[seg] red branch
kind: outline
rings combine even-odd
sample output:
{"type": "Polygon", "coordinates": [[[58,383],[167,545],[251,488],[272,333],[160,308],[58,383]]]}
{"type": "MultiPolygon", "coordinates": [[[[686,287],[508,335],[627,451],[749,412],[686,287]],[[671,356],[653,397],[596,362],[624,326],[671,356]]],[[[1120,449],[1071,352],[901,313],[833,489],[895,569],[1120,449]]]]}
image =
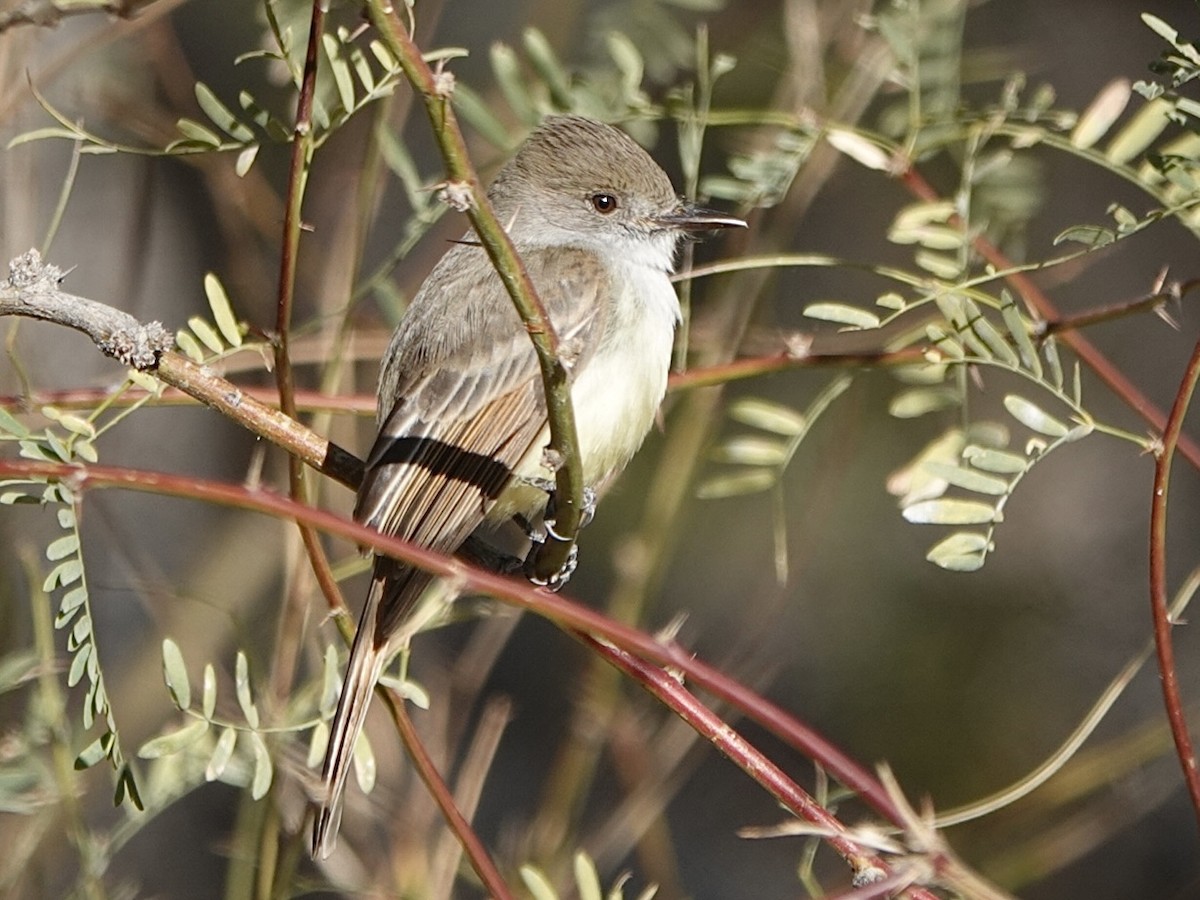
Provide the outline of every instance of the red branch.
{"type": "MultiPolygon", "coordinates": [[[[533,612],[572,633],[580,632],[600,638],[645,660],[683,672],[699,687],[726,701],[790,745],[822,765],[831,775],[856,793],[890,823],[903,830],[906,824],[904,814],[875,777],[793,716],[675,644],[667,644],[582,605],[532,587],[526,583],[477,568],[323,510],[309,507],[269,490],[193,479],[162,473],[107,466],[80,466],[20,460],[0,460],[0,478],[58,478],[76,489],[114,487],[192,499],[292,519],[414,565],[470,589],[533,612]]],[[[784,804],[798,817],[809,819],[807,807],[784,804]]]]}
{"type": "Polygon", "coordinates": [[[1171,637],[1172,624],[1168,615],[1166,573],[1166,537],[1168,493],[1171,463],[1176,446],[1179,442],[1184,418],[1200,375],[1200,341],[1192,354],[1166,423],[1161,452],[1157,455],[1152,500],[1150,529],[1150,595],[1156,653],[1167,717],[1195,814],[1200,826],[1200,777],[1180,695],[1171,637]]]}

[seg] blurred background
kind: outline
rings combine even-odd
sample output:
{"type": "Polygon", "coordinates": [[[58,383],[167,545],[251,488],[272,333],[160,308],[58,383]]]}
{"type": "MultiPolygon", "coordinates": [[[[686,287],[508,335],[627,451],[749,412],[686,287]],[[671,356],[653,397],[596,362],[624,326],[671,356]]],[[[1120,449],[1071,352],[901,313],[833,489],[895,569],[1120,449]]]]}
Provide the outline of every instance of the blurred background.
{"type": "MultiPolygon", "coordinates": [[[[887,762],[910,800],[946,811],[1017,782],[1056,750],[1149,636],[1147,542],[1153,457],[1100,433],[1050,454],[1016,489],[982,571],[949,573],[924,560],[937,530],[904,522],[887,480],[962,415],[956,408],[909,420],[887,415],[900,384],[892,372],[847,367],[795,369],[669,397],[661,428],[599,508],[567,595],[652,631],[674,624],[684,646],[758,689],[866,765],[887,762]],[[775,493],[699,500],[696,486],[724,470],[712,452],[740,429],[724,413],[738,398],[762,398],[802,412],[845,374],[853,379],[801,441],[775,493]]],[[[490,176],[539,111],[572,103],[594,113],[644,101],[630,126],[683,189],[699,173],[719,196],[702,199],[748,215],[751,229],[689,248],[695,264],[791,250],[913,270],[913,248],[887,240],[895,213],[916,199],[899,180],[801,140],[775,197],[748,205],[728,189],[731,159],[788,160],[762,110],[886,131],[906,101],[875,19],[940,22],[951,48],[933,57],[961,93],[946,111],[994,106],[1012,72],[1055,89],[1054,107],[1080,111],[1114,78],[1142,79],[1167,45],[1138,18],[1149,11],[1189,35],[1200,33],[1195,3],[1006,0],[894,4],[839,0],[616,0],[609,2],[419,2],[414,7],[418,44],[468,50],[449,64],[467,98],[460,110],[479,170],[490,176]],[[687,132],[648,113],[698,104],[697,61],[702,44],[737,63],[715,83],[699,166],[687,156],[687,132]],[[572,80],[562,95],[546,94],[526,29],[536,28],[572,80]],[[620,81],[609,33],[622,32],[645,68],[635,93],[620,81]],[[534,102],[525,110],[498,73],[511,57],[534,102]]],[[[569,855],[579,847],[595,859],[605,886],[629,870],[628,895],[657,882],[660,897],[779,898],[850,889],[846,866],[800,837],[748,839],[738,829],[780,824],[784,812],[730,763],[549,623],[483,603],[475,615],[418,638],[410,669],[433,703],[413,718],[448,778],[480,781],[476,825],[506,874],[531,861],[570,897],[569,855]]],[[[66,691],[68,734],[53,731],[37,680],[16,681],[0,698],[6,787],[0,834],[15,849],[0,876],[11,896],[479,896],[470,875],[439,883],[449,841],[380,709],[368,729],[378,768],[376,789],[347,803],[341,852],[321,868],[302,859],[308,729],[271,737],[275,782],[266,800],[249,799],[252,760],[242,740],[226,777],[209,785],[200,776],[213,745],[197,745],[199,769],[137,762],[153,815],[112,808],[108,765],[63,777],[61,742],[75,755],[95,737],[79,724],[80,691],[66,691]]],[[[82,542],[97,648],[125,753],[184,722],[163,686],[161,641],[178,643],[195,685],[211,661],[223,716],[238,721],[233,660],[242,649],[266,724],[299,723],[314,707],[326,645],[340,645],[291,524],[201,503],[98,490],[81,505],[82,542]],[[286,605],[303,611],[285,634],[278,625],[286,605]],[[299,659],[294,673],[278,667],[282,647],[299,659]]],[[[273,329],[288,144],[265,140],[248,174],[235,174],[234,154],[73,154],[69,140],[36,140],[0,153],[0,240],[6,259],[45,243],[70,170],[78,168],[47,258],[70,271],[65,288],[175,329],[208,310],[202,276],[217,272],[251,338],[273,329]]],[[[310,410],[312,427],[359,454],[369,446],[376,361],[403,306],[464,222],[431,199],[441,171],[423,111],[403,85],[332,131],[316,152],[305,198],[294,345],[299,384],[357,402],[358,412],[310,410]]],[[[1028,797],[945,834],[956,851],[985,877],[1022,898],[1200,897],[1196,826],[1166,728],[1153,664],[1138,675],[1066,769],[1028,797]]],[[[118,145],[159,149],[177,138],[179,117],[204,121],[193,87],[200,80],[234,110],[242,90],[286,124],[295,106],[286,67],[279,60],[234,58],[273,46],[261,3],[154,0],[121,17],[74,15],[52,29],[16,25],[0,33],[0,141],[53,124],[30,85],[69,120],[118,145]]],[[[891,285],[868,267],[773,268],[694,281],[688,366],[774,353],[801,338],[826,353],[882,348],[879,334],[845,334],[801,314],[807,304],[831,300],[868,309],[891,285]]],[[[1010,218],[991,222],[1002,248],[1018,263],[1059,256],[1054,237],[1073,224],[1106,222],[1113,202],[1145,216],[1156,204],[1134,185],[1071,154],[1032,146],[1006,168],[1010,218]]],[[[101,462],[237,483],[254,477],[286,490],[285,458],[213,411],[182,403],[144,407],[97,442],[101,462]]],[[[1034,279],[1067,315],[1145,296],[1165,266],[1180,281],[1196,277],[1195,234],[1170,220],[1034,279]]],[[[57,390],[114,388],[124,374],[75,333],[25,320],[7,324],[0,390],[31,427],[57,390]]],[[[1147,313],[1089,329],[1088,335],[1160,408],[1170,408],[1200,321],[1188,298],[1170,310],[1178,329],[1147,313]]],[[[4,544],[0,652],[15,660],[33,644],[45,545],[59,533],[52,509],[0,507],[4,544]]],[[[1167,548],[1172,592],[1192,572],[1200,512],[1195,468],[1177,459],[1167,548]]],[[[1084,369],[1084,405],[1099,420],[1140,435],[1150,428],[1084,369]]],[[[1000,401],[1015,383],[987,370],[971,389],[970,418],[1007,421],[1000,401]]],[[[936,190],[952,198],[964,157],[952,143],[916,163],[936,190]]],[[[819,784],[813,764],[748,724],[743,731],[806,787],[819,784]]],[[[1199,695],[1200,643],[1186,626],[1174,636],[1185,700],[1199,695]]],[[[272,386],[262,355],[246,351],[218,364],[238,384],[272,386]]],[[[327,543],[353,609],[365,584],[353,546],[327,543]]],[[[302,50],[309,8],[293,1],[272,8],[302,50]]],[[[314,502],[348,514],[351,493],[312,477],[314,502]]],[[[358,27],[355,5],[335,6],[329,29],[358,27]]],[[[871,818],[845,797],[838,814],[852,824],[871,818]]]]}

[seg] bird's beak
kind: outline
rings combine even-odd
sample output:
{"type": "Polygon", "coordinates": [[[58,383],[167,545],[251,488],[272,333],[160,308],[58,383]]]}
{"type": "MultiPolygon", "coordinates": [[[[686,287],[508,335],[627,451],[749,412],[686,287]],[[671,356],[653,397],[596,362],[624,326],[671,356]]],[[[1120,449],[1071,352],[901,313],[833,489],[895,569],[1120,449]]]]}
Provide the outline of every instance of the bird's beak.
{"type": "Polygon", "coordinates": [[[690,232],[708,231],[732,227],[747,227],[747,223],[741,219],[713,210],[709,210],[689,205],[681,205],[674,212],[654,218],[655,224],[667,228],[690,232]]]}

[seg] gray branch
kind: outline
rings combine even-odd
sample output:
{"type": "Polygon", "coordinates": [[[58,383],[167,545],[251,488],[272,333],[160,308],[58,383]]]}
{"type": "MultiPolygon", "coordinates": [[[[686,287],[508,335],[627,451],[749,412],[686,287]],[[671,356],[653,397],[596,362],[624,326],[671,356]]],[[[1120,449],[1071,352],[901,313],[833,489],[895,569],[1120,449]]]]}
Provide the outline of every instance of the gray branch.
{"type": "Polygon", "coordinates": [[[161,355],[173,346],[173,335],[159,322],[142,323],[131,315],[107,305],[61,291],[59,286],[65,274],[56,266],[43,262],[38,251],[32,249],[10,262],[8,279],[0,288],[0,315],[19,315],[48,321],[75,329],[88,335],[102,352],[123,364],[142,371],[156,369],[161,355]]]}

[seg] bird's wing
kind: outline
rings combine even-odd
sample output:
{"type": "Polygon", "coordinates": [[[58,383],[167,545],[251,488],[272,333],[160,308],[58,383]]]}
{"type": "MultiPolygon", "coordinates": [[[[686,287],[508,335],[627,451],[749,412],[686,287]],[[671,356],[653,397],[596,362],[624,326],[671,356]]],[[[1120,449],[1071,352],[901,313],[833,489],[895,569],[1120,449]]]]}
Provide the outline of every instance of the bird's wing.
{"type": "MultiPolygon", "coordinates": [[[[445,255],[407,311],[391,347],[381,390],[394,398],[369,457],[356,508],[355,518],[380,530],[446,553],[456,549],[480,523],[546,425],[543,385],[533,345],[500,280],[480,247],[459,245],[445,255]],[[436,305],[461,294],[469,297],[460,316],[446,317],[436,305]]],[[[575,367],[584,366],[604,332],[604,308],[595,299],[608,288],[608,273],[602,262],[587,251],[561,248],[529,251],[522,257],[563,345],[570,349],[575,367]]]]}

